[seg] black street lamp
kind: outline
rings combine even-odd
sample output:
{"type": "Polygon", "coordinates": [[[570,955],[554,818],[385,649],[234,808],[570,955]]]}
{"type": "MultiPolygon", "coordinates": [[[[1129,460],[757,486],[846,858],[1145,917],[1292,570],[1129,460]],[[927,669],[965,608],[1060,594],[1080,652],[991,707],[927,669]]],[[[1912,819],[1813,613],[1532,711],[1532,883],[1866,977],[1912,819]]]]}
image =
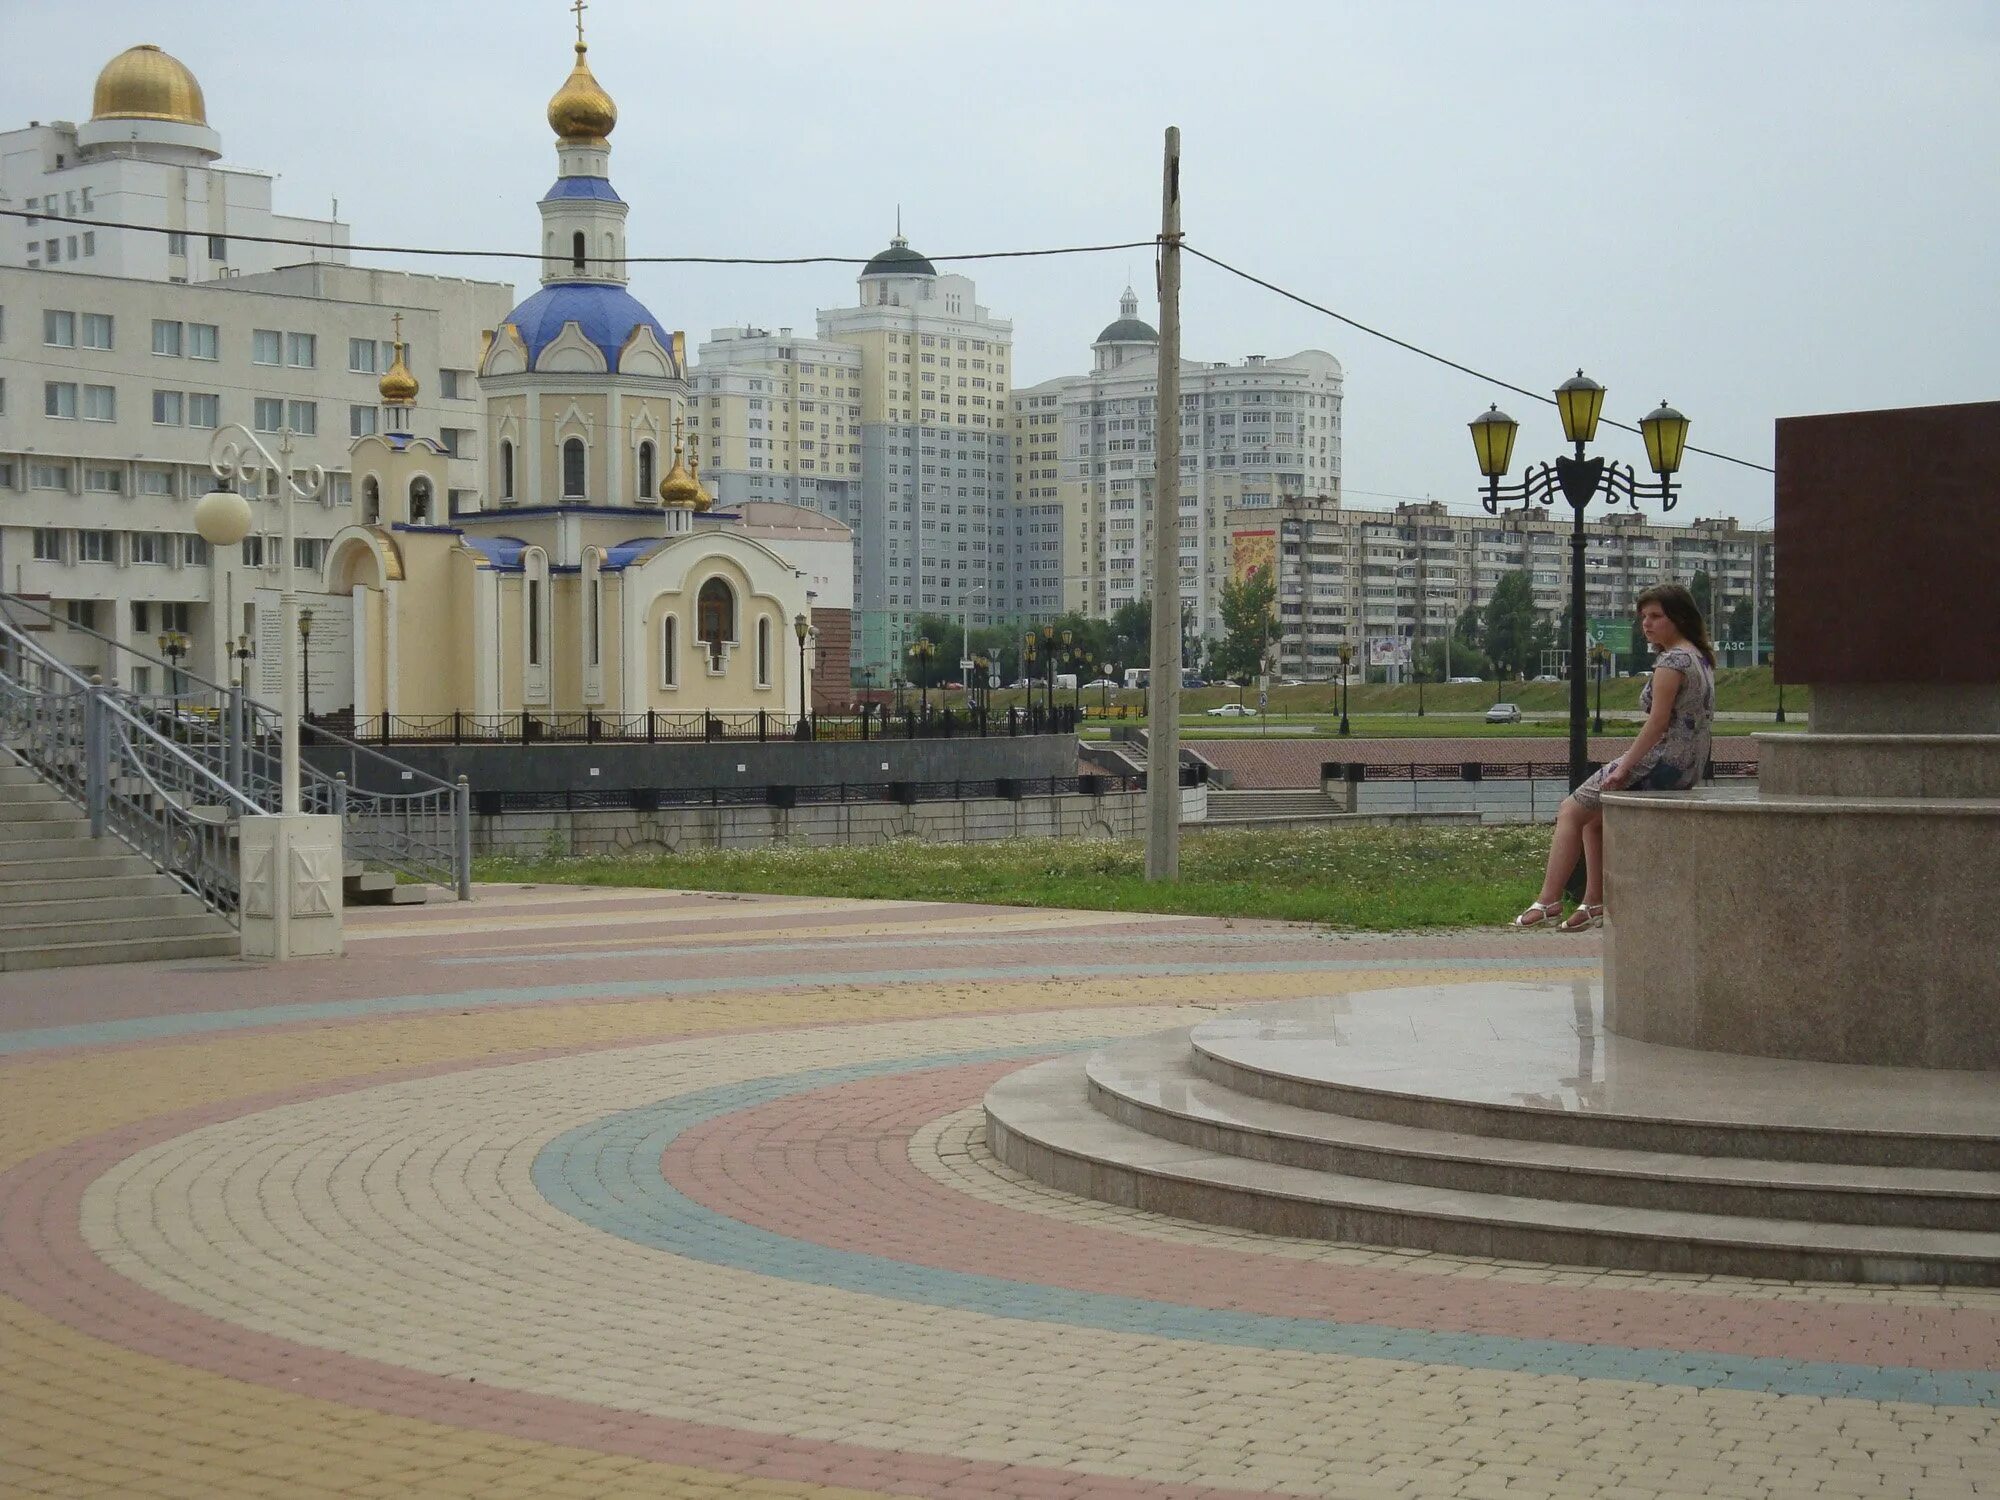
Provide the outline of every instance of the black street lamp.
{"type": "Polygon", "coordinates": [[[1584,516],[1587,504],[1602,490],[1609,505],[1628,499],[1636,510],[1641,499],[1659,499],[1663,511],[1672,509],[1677,499],[1673,479],[1685,451],[1689,419],[1664,403],[1640,421],[1650,466],[1658,480],[1640,481],[1633,466],[1585,458],[1585,447],[1593,440],[1607,392],[1580,372],[1554,392],[1566,439],[1574,445],[1574,454],[1524,471],[1523,480],[1503,487],[1501,481],[1508,469],[1519,424],[1494,406],[1469,424],[1480,469],[1488,484],[1482,503],[1488,513],[1498,515],[1503,501],[1548,506],[1559,492],[1573,509],[1569,622],[1570,694],[1570,784],[1573,789],[1585,779],[1588,767],[1585,638],[1586,609],[1584,516]]]}
{"type": "Polygon", "coordinates": [[[972,657],[974,676],[968,687],[968,711],[976,702],[979,715],[983,720],[990,710],[990,699],[992,659],[980,652],[972,657]]]}
{"type": "Polygon", "coordinates": [[[1348,680],[1353,651],[1351,644],[1343,643],[1338,649],[1338,655],[1341,666],[1341,707],[1338,734],[1344,737],[1350,735],[1350,725],[1348,713],[1348,680]]]}
{"type": "Polygon", "coordinates": [[[310,693],[310,660],[309,647],[313,621],[313,612],[310,608],[299,611],[298,627],[301,638],[302,664],[301,675],[301,718],[309,721],[312,717],[310,693]]]}
{"type": "Polygon", "coordinates": [[[1101,686],[1101,708],[1102,716],[1108,719],[1108,697],[1111,679],[1114,668],[1113,663],[1107,661],[1102,663],[1101,686]]]}
{"type": "Polygon", "coordinates": [[[167,687],[169,697],[179,697],[179,683],[181,679],[179,664],[189,654],[190,642],[187,636],[178,632],[167,632],[158,636],[157,640],[162,656],[169,662],[169,673],[167,687]]]}
{"type": "Polygon", "coordinates": [[[1591,647],[1590,658],[1596,681],[1596,703],[1593,733],[1601,735],[1606,731],[1602,708],[1602,691],[1612,654],[1607,646],[1599,644],[1591,647]]]}
{"type": "Polygon", "coordinates": [[[1033,705],[1033,684],[1039,675],[1038,656],[1038,637],[1032,629],[1025,633],[1022,651],[1022,670],[1021,675],[1024,685],[1023,709],[1032,717],[1033,705]]]}
{"type": "Polygon", "coordinates": [[[795,616],[793,625],[799,648],[800,675],[799,688],[800,711],[798,737],[802,740],[812,738],[812,726],[808,701],[808,686],[806,650],[812,628],[808,617],[802,612],[795,616]]]}
{"type": "Polygon", "coordinates": [[[921,696],[920,715],[927,720],[928,716],[929,665],[936,655],[937,646],[926,637],[920,637],[909,649],[909,654],[917,663],[921,696]]]}
{"type": "Polygon", "coordinates": [[[1767,664],[1771,667],[1777,691],[1777,704],[1774,722],[1781,723],[1787,722],[1782,681],[1776,678],[1775,667],[1775,653],[1769,653],[1766,658],[1767,664]]]}

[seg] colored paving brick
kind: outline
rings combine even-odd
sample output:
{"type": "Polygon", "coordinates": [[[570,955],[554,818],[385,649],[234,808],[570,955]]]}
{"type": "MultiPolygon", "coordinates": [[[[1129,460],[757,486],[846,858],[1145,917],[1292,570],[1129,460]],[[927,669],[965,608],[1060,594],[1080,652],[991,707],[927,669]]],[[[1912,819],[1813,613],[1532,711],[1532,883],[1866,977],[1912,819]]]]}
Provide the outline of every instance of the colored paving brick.
{"type": "Polygon", "coordinates": [[[1405,984],[1589,975],[1596,941],[1485,933],[1343,938],[1279,924],[669,892],[494,888],[469,908],[388,909],[355,919],[349,958],[277,969],[211,961],[0,976],[0,1496],[383,1496],[1980,1495],[2000,1482],[2000,1294],[1607,1273],[1248,1235],[1072,1199],[1018,1177],[986,1154],[976,1108],[987,1084],[1028,1061],[1261,1003],[1405,984]]]}

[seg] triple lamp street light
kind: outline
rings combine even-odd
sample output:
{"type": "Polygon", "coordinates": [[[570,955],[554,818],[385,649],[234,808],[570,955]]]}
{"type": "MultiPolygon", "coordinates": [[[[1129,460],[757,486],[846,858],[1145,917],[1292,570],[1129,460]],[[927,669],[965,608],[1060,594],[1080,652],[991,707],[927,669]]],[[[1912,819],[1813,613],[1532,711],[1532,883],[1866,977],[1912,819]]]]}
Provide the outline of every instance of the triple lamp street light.
{"type": "Polygon", "coordinates": [[[178,683],[180,679],[179,664],[189,653],[191,644],[188,635],[175,631],[170,631],[158,635],[157,642],[161,655],[169,664],[169,677],[167,688],[169,697],[177,697],[179,693],[178,683]]]}
{"type": "Polygon", "coordinates": [[[1604,682],[1612,659],[1612,653],[1609,647],[1601,643],[1591,647],[1590,660],[1596,682],[1596,697],[1593,733],[1601,735],[1606,731],[1602,707],[1602,695],[1604,682]]]}
{"type": "Polygon", "coordinates": [[[1351,732],[1348,711],[1348,681],[1350,665],[1353,658],[1353,646],[1344,642],[1339,646],[1337,654],[1341,665],[1341,705],[1338,732],[1341,737],[1349,736],[1351,732]]]}
{"type": "Polygon", "coordinates": [[[298,625],[301,644],[301,673],[302,681],[301,692],[302,710],[308,721],[311,715],[310,702],[310,639],[313,623],[313,611],[309,608],[300,610],[298,625]]]}
{"type": "Polygon", "coordinates": [[[806,614],[802,612],[795,616],[793,627],[798,642],[800,671],[799,683],[800,707],[798,738],[804,740],[812,737],[812,726],[808,701],[808,685],[806,659],[807,645],[812,633],[812,627],[806,614]]]}
{"type": "Polygon", "coordinates": [[[1519,424],[1494,406],[1469,424],[1480,470],[1488,483],[1482,503],[1487,513],[1497,515],[1503,502],[1548,506],[1558,492],[1573,509],[1569,617],[1570,707],[1569,781],[1572,789],[1588,775],[1585,615],[1586,606],[1584,513],[1587,505],[1602,489],[1610,505],[1628,499],[1636,510],[1640,499],[1658,499],[1664,512],[1672,509],[1677,498],[1673,479],[1684,454],[1690,420],[1663,402],[1639,423],[1654,481],[1641,481],[1632,466],[1585,457],[1586,446],[1594,440],[1606,393],[1605,388],[1579,372],[1554,392],[1566,440],[1574,445],[1574,454],[1525,470],[1521,481],[1507,486],[1501,483],[1509,467],[1519,424]]]}
{"type": "Polygon", "coordinates": [[[908,654],[918,665],[919,683],[921,691],[921,716],[927,720],[929,716],[928,707],[929,665],[937,653],[937,646],[926,637],[921,637],[908,649],[908,654]]]}

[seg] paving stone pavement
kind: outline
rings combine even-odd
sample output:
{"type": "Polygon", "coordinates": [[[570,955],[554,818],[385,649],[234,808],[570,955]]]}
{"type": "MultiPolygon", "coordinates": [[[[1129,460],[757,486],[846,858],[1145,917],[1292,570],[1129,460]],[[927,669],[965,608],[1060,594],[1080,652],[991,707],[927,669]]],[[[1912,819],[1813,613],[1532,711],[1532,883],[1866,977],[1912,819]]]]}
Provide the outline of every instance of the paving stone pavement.
{"type": "Polygon", "coordinates": [[[1594,973],[1596,939],[1507,933],[1345,937],[1279,924],[940,905],[547,888],[484,888],[476,904],[353,914],[349,957],[280,968],[214,961],[0,975],[0,1496],[1464,1496],[2000,1495],[2000,1294],[1609,1273],[1260,1237],[1069,1199],[1007,1171],[984,1150],[978,1102],[990,1082],[1030,1060],[1248,1005],[1365,988],[1594,973]]]}

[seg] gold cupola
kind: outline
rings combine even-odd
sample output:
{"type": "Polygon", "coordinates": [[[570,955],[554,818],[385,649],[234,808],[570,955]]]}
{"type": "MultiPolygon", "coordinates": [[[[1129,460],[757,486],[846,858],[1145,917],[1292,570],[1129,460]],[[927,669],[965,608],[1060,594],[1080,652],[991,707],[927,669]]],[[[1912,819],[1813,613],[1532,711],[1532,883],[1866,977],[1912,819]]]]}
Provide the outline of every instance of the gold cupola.
{"type": "Polygon", "coordinates": [[[568,77],[550,101],[547,113],[548,121],[560,140],[566,144],[604,147],[617,119],[616,105],[592,74],[587,61],[587,45],[582,38],[579,22],[579,36],[574,45],[575,63],[568,77]]]}
{"type": "Polygon", "coordinates": [[[694,507],[698,512],[707,512],[713,508],[716,502],[712,494],[700,482],[700,459],[699,444],[700,436],[697,432],[693,437],[693,447],[690,464],[690,475],[696,490],[696,497],[694,507]]]}
{"type": "Polygon", "coordinates": [[[699,485],[684,462],[679,422],[677,420],[674,461],[660,483],[658,493],[663,504],[672,509],[696,510],[700,492],[699,485]]]}
{"type": "Polygon", "coordinates": [[[420,385],[404,360],[405,343],[398,337],[394,342],[394,357],[390,366],[378,383],[379,394],[384,404],[393,407],[406,407],[414,405],[420,385]]]}
{"type": "Polygon", "coordinates": [[[95,81],[92,120],[150,120],[206,128],[205,100],[200,84],[185,65],[153,44],[143,44],[130,48],[107,63],[95,81]]]}

